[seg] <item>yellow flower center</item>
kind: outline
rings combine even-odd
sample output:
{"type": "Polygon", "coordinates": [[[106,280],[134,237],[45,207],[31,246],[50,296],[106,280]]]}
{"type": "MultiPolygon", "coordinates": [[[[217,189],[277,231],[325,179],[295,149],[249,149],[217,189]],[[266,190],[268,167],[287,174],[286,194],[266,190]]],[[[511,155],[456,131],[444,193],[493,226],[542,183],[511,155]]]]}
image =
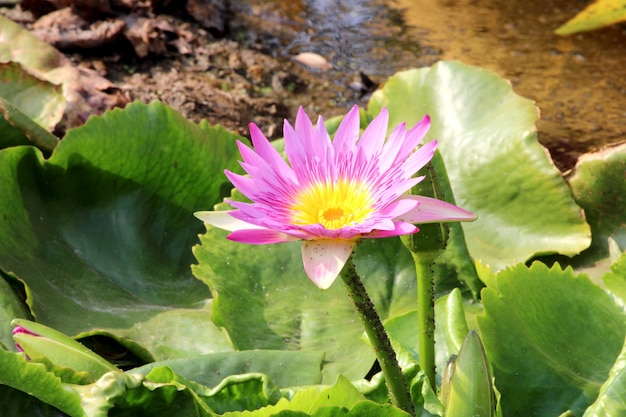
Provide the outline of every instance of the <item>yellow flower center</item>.
{"type": "Polygon", "coordinates": [[[327,229],[334,230],[360,223],[367,219],[372,211],[373,201],[369,188],[366,184],[356,181],[340,180],[334,183],[317,183],[299,192],[290,208],[293,212],[292,223],[300,225],[320,224],[327,229]]]}

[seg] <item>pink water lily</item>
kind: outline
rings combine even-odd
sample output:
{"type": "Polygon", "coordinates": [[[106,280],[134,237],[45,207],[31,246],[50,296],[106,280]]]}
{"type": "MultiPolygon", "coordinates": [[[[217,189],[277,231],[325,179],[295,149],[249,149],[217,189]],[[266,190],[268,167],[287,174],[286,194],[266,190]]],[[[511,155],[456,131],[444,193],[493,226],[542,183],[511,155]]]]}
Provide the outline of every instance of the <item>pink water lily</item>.
{"type": "Polygon", "coordinates": [[[285,120],[284,127],[285,152],[288,162],[274,148],[256,125],[249,124],[254,151],[239,141],[238,146],[243,159],[242,166],[248,175],[244,176],[228,171],[224,171],[234,186],[250,199],[251,203],[228,201],[236,209],[229,211],[202,211],[194,214],[208,224],[233,232],[227,237],[234,241],[251,244],[273,244],[301,239],[304,269],[312,281],[320,288],[326,289],[334,282],[350,255],[357,241],[362,238],[379,238],[415,233],[420,230],[412,223],[474,220],[474,214],[444,201],[406,193],[425,177],[412,176],[432,159],[437,145],[435,140],[417,148],[430,126],[430,117],[426,116],[408,132],[404,123],[399,124],[385,141],[388,124],[388,113],[385,108],[369,125],[360,137],[359,109],[354,105],[340,124],[332,141],[320,116],[315,127],[302,108],[298,112],[294,128],[285,120]]]}

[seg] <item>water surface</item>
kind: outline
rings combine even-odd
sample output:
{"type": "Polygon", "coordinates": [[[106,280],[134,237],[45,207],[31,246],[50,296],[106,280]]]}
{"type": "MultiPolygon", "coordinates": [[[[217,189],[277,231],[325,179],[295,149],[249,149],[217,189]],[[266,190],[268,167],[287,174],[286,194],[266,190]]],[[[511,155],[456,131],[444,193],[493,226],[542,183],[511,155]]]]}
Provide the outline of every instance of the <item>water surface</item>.
{"type": "Polygon", "coordinates": [[[580,11],[588,2],[569,0],[335,0],[256,0],[248,3],[245,9],[259,26],[250,25],[249,41],[264,45],[267,52],[287,60],[301,52],[314,52],[323,56],[334,66],[332,70],[316,74],[329,82],[316,90],[308,92],[312,105],[308,109],[325,114],[338,114],[355,102],[365,104],[369,96],[358,89],[362,74],[376,83],[383,82],[387,77],[400,70],[431,65],[439,60],[455,59],[490,70],[511,82],[516,92],[535,101],[540,109],[539,140],[548,147],[559,167],[564,170],[572,167],[580,154],[594,148],[626,139],[626,25],[617,25],[596,31],[562,37],[552,31],[580,11]]]}

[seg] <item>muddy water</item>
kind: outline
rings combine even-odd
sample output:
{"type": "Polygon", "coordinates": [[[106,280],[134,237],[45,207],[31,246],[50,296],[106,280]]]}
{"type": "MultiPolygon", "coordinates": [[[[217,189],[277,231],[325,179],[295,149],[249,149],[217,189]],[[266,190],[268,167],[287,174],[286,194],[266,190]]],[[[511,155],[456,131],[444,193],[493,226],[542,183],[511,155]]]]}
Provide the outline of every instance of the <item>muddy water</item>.
{"type": "Polygon", "coordinates": [[[412,27],[411,34],[422,43],[441,50],[440,59],[457,59],[489,69],[511,81],[516,92],[535,101],[540,108],[539,139],[550,149],[561,168],[571,167],[580,153],[597,146],[626,139],[626,26],[606,28],[598,31],[564,37],[555,35],[552,31],[571,17],[588,2],[565,0],[538,0],[524,1],[490,0],[458,0],[440,1],[418,0],[398,0],[397,4],[405,9],[406,24],[412,27]]]}
{"type": "Polygon", "coordinates": [[[377,83],[399,70],[430,65],[439,60],[455,59],[488,69],[511,81],[516,93],[535,100],[542,113],[538,124],[539,140],[549,148],[558,166],[563,170],[572,167],[580,154],[601,145],[626,140],[626,26],[614,26],[597,31],[563,37],[553,34],[553,30],[573,16],[589,2],[570,0],[403,0],[378,1],[356,0],[271,0],[260,2],[247,11],[262,21],[262,27],[254,41],[262,43],[270,53],[286,59],[301,52],[315,52],[325,57],[334,67],[328,72],[317,71],[317,76],[329,81],[316,91],[308,91],[312,104],[311,110],[327,114],[356,102],[365,103],[368,94],[358,91],[361,72],[377,83]]]}

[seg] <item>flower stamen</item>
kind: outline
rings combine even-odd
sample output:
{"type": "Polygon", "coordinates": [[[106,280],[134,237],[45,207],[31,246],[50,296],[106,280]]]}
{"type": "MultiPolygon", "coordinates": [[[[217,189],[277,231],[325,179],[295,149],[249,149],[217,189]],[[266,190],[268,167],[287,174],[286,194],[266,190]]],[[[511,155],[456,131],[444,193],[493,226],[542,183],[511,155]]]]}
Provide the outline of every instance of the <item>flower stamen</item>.
{"type": "Polygon", "coordinates": [[[297,225],[307,225],[318,224],[329,230],[335,230],[361,223],[368,218],[373,211],[373,200],[367,186],[359,181],[339,180],[335,182],[316,183],[298,193],[294,199],[294,203],[290,207],[293,213],[292,222],[297,225]]]}

